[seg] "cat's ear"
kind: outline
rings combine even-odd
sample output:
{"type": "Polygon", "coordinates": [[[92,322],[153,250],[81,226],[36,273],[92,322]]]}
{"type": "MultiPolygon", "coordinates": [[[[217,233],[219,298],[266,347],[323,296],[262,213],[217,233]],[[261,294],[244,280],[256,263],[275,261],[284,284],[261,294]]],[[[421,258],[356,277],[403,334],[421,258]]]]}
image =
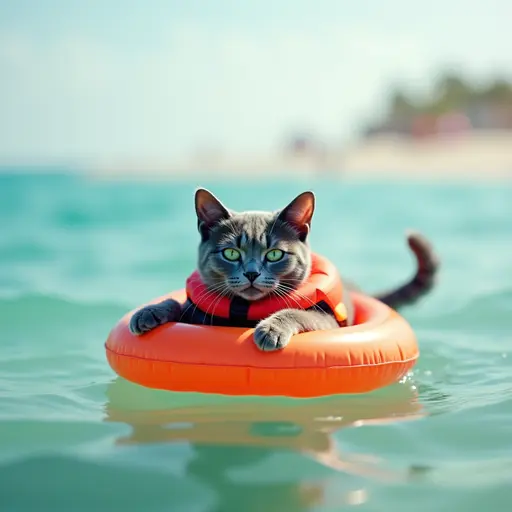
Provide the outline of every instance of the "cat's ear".
{"type": "Polygon", "coordinates": [[[198,220],[198,226],[201,231],[201,226],[208,229],[210,228],[222,220],[229,218],[231,215],[225,207],[212,193],[205,189],[200,188],[195,191],[195,208],[198,220]]]}
{"type": "Polygon", "coordinates": [[[280,212],[278,216],[279,219],[291,225],[298,230],[301,241],[304,241],[309,233],[312,219],[315,207],[315,196],[310,190],[299,195],[280,212]]]}

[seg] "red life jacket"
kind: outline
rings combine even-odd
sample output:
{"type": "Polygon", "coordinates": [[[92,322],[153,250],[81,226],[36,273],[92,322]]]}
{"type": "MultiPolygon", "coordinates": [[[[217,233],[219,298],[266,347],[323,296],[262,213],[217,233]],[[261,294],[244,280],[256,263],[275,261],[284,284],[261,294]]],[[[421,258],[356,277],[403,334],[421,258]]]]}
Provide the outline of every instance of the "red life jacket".
{"type": "Polygon", "coordinates": [[[191,274],[186,282],[187,302],[184,307],[184,317],[188,323],[211,325],[253,327],[261,320],[280,310],[292,308],[307,310],[320,310],[332,315],[342,327],[347,324],[347,311],[343,302],[343,286],[337,270],[331,262],[317,254],[312,254],[312,267],[308,279],[297,289],[289,293],[284,297],[274,295],[254,301],[249,301],[239,297],[228,298],[209,291],[203,282],[198,270],[191,274]]]}

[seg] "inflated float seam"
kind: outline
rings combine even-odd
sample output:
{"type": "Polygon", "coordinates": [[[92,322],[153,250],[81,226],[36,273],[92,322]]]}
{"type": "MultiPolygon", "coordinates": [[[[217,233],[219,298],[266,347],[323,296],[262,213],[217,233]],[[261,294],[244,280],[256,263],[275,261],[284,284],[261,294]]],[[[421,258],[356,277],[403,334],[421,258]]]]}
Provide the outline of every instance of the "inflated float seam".
{"type": "Polygon", "coordinates": [[[213,367],[253,368],[253,369],[276,370],[280,371],[285,370],[312,369],[311,370],[342,368],[352,368],[373,367],[384,366],[394,364],[406,364],[415,360],[418,359],[418,355],[409,358],[404,360],[394,361],[387,361],[378,363],[354,365],[313,366],[272,367],[255,366],[247,365],[223,364],[214,364],[195,362],[184,362],[164,360],[146,358],[138,356],[119,353],[105,346],[105,349],[109,352],[119,357],[130,358],[145,361],[149,363],[166,363],[184,365],[206,366],[213,367]]]}

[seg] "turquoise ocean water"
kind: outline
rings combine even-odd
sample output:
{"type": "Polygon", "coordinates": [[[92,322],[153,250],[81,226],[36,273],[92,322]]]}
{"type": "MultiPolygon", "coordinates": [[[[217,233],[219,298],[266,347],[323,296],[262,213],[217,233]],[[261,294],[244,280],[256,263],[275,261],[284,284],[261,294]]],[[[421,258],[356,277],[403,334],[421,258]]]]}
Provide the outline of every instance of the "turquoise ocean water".
{"type": "Polygon", "coordinates": [[[341,181],[253,183],[97,183],[75,176],[4,176],[0,176],[0,511],[159,511],[222,512],[339,510],[390,511],[508,511],[512,509],[512,187],[505,185],[446,185],[418,183],[345,183],[341,181]],[[275,209],[309,186],[318,194],[311,244],[335,262],[343,273],[370,292],[395,285],[412,275],[413,261],[404,244],[404,229],[419,229],[432,239],[443,261],[438,289],[421,304],[403,311],[420,338],[421,358],[411,375],[402,382],[373,394],[308,400],[239,398],[150,391],[117,378],[106,362],[103,345],[110,328],[130,308],[182,285],[194,266],[197,241],[192,197],[195,185],[207,185],[234,209],[275,209]]]}

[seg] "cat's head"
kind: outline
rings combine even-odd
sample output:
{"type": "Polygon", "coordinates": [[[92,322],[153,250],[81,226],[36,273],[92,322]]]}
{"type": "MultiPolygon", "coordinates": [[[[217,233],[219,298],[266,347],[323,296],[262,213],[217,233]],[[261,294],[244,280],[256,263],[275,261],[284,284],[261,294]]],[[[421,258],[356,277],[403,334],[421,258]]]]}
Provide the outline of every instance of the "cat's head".
{"type": "Polygon", "coordinates": [[[298,196],[282,210],[275,212],[250,211],[238,213],[229,210],[210,192],[204,189],[197,189],[195,196],[195,206],[201,238],[198,259],[198,270],[203,280],[210,290],[229,296],[239,296],[247,300],[258,300],[270,294],[283,295],[296,288],[309,276],[311,265],[311,254],[308,243],[308,237],[315,205],[315,198],[313,192],[304,192],[298,196]]]}

